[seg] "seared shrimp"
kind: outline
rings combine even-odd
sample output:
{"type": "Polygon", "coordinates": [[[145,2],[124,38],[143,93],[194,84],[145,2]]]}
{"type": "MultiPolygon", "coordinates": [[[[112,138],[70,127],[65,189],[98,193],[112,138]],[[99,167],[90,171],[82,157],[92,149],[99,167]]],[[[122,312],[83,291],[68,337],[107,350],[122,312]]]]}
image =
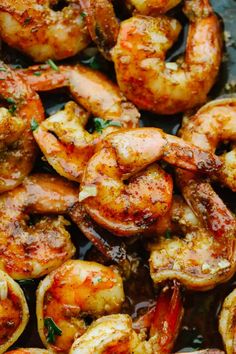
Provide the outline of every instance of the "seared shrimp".
{"type": "Polygon", "coordinates": [[[37,293],[37,310],[38,328],[40,336],[45,346],[50,349],[55,353],[67,353],[76,337],[81,336],[87,329],[87,322],[107,314],[118,313],[124,300],[124,296],[122,279],[116,271],[109,267],[104,266],[94,262],[89,262],[77,260],[67,262],[49,275],[40,283],[37,293]],[[54,327],[54,332],[51,328],[54,327]]]}
{"type": "Polygon", "coordinates": [[[105,316],[95,321],[82,336],[73,343],[70,354],[107,354],[111,353],[130,354],[166,354],[171,352],[181,321],[183,313],[183,309],[178,287],[173,292],[168,289],[162,292],[157,301],[156,307],[153,309],[136,323],[133,323],[132,329],[132,319],[127,315],[121,314],[105,316]],[[150,339],[146,340],[145,331],[149,330],[150,339]]]}
{"type": "Polygon", "coordinates": [[[43,276],[59,266],[74,255],[75,249],[70,239],[70,236],[65,227],[70,223],[63,216],[55,217],[43,217],[38,221],[30,223],[29,218],[29,214],[63,214],[67,213],[69,208],[78,200],[78,188],[61,178],[52,176],[45,174],[40,175],[33,175],[25,179],[22,185],[0,196],[0,268],[16,279],[35,278],[43,276]]]}
{"type": "Polygon", "coordinates": [[[1,354],[5,352],[19,337],[24,330],[28,321],[29,313],[27,303],[23,292],[18,284],[9,276],[4,272],[0,270],[0,352],[1,354]]]}
{"type": "Polygon", "coordinates": [[[207,231],[192,211],[183,200],[174,198],[173,204],[169,214],[163,217],[169,219],[165,224],[167,228],[165,231],[159,227],[158,231],[162,236],[166,233],[168,237],[162,237],[156,242],[149,245],[149,249],[151,252],[149,263],[151,276],[156,285],[167,279],[176,279],[189,289],[197,291],[204,291],[210,289],[223,282],[227,281],[235,274],[236,268],[236,249],[235,240],[229,239],[215,239],[213,235],[207,231]]]}
{"type": "Polygon", "coordinates": [[[143,15],[147,15],[154,16],[166,13],[168,11],[178,5],[181,1],[182,0],[126,0],[127,5],[136,13],[138,13],[143,15]]]}
{"type": "Polygon", "coordinates": [[[5,107],[0,108],[0,189],[0,193],[14,188],[21,183],[23,179],[27,176],[33,167],[37,150],[37,146],[33,137],[30,124],[33,117],[40,123],[44,118],[44,110],[38,95],[22,80],[20,76],[0,61],[0,93],[1,97],[9,106],[8,111],[5,107]]]}
{"type": "MultiPolygon", "coordinates": [[[[225,141],[235,143],[236,141],[236,98],[230,98],[213,101],[203,107],[192,117],[184,119],[182,127],[180,131],[180,136],[185,140],[208,151],[214,152],[218,144],[225,141]]],[[[185,171],[177,170],[178,182],[181,188],[183,194],[187,202],[193,209],[198,216],[216,236],[230,236],[234,238],[236,233],[236,223],[235,218],[215,192],[207,181],[185,171]]],[[[219,181],[227,186],[234,191],[236,191],[236,148],[221,156],[222,166],[214,175],[219,181]]]]}
{"type": "Polygon", "coordinates": [[[216,156],[207,153],[187,144],[181,139],[164,133],[156,128],[138,128],[131,130],[123,130],[109,134],[103,141],[101,148],[89,161],[86,167],[81,185],[80,198],[91,217],[100,225],[119,236],[129,236],[147,231],[159,217],[165,214],[170,207],[172,196],[172,178],[157,165],[153,163],[161,158],[170,163],[190,170],[210,172],[218,168],[219,160],[216,156]]]}
{"type": "Polygon", "coordinates": [[[236,351],[236,289],[234,289],[234,291],[229,294],[226,298],[223,304],[222,311],[221,309],[219,320],[219,330],[222,337],[227,354],[234,354],[236,351]]]}
{"type": "Polygon", "coordinates": [[[156,18],[141,16],[135,16],[121,23],[117,44],[112,50],[112,58],[114,62],[118,84],[124,95],[139,108],[151,111],[160,114],[172,114],[185,111],[203,103],[207,100],[207,95],[216,80],[222,56],[222,35],[218,19],[207,0],[185,0],[185,13],[190,21],[185,58],[182,62],[165,62],[165,54],[177,39],[182,27],[177,20],[162,16],[156,18]]]}
{"type": "Polygon", "coordinates": [[[72,0],[66,0],[69,6],[64,7],[62,11],[54,11],[52,6],[56,5],[60,0],[2,0],[0,4],[0,37],[11,46],[18,49],[31,57],[38,62],[42,62],[48,59],[63,59],[74,55],[86,47],[90,43],[90,38],[81,8],[79,4],[72,0]]]}
{"type": "Polygon", "coordinates": [[[7,353],[10,354],[50,354],[51,352],[47,350],[35,348],[18,348],[20,349],[13,350],[7,353]]]}

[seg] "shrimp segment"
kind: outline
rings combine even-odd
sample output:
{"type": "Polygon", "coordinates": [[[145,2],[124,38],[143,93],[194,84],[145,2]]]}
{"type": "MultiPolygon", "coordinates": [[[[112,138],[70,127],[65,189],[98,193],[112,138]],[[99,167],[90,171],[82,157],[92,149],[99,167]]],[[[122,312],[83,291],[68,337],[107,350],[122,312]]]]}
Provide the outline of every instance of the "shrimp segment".
{"type": "MultiPolygon", "coordinates": [[[[236,100],[232,98],[213,101],[203,107],[192,117],[184,119],[182,127],[180,131],[180,136],[185,140],[208,151],[214,152],[220,142],[229,141],[235,144],[236,138],[236,100]]],[[[187,202],[193,209],[198,216],[202,220],[212,233],[219,237],[228,235],[230,237],[234,238],[236,233],[236,223],[235,218],[215,192],[207,181],[201,179],[186,171],[177,170],[178,183],[187,202]]],[[[234,191],[236,191],[236,176],[235,172],[236,168],[235,147],[233,150],[221,156],[222,166],[214,175],[214,177],[234,191]]]]}
{"type": "Polygon", "coordinates": [[[45,346],[50,349],[55,353],[67,353],[76,337],[82,335],[87,329],[86,320],[93,319],[111,313],[116,313],[120,311],[121,305],[124,300],[124,296],[122,280],[118,273],[113,269],[94,262],[89,262],[77,260],[67,262],[49,275],[41,282],[37,292],[37,310],[38,328],[40,336],[45,346]],[[54,341],[47,340],[48,334],[45,322],[45,318],[51,318],[61,331],[61,336],[55,336],[54,341]]]}
{"type": "MultiPolygon", "coordinates": [[[[159,241],[149,245],[149,249],[151,252],[149,263],[151,276],[156,285],[167,279],[177,279],[189,289],[197,291],[204,291],[213,288],[219,284],[227,281],[235,274],[236,266],[236,249],[235,240],[226,238],[216,240],[202,225],[184,201],[175,198],[169,215],[163,217],[171,219],[168,225],[166,222],[167,228],[172,235],[169,239],[162,237],[159,241]]],[[[162,235],[166,232],[163,230],[158,230],[162,235]]]]}
{"type": "Polygon", "coordinates": [[[68,5],[61,11],[54,11],[51,7],[59,2],[58,0],[54,1],[50,0],[2,0],[0,6],[0,26],[1,38],[11,46],[18,49],[31,57],[38,62],[42,62],[48,59],[63,59],[74,55],[86,47],[89,43],[90,39],[82,12],[81,7],[75,1],[67,0],[68,5]]]}
{"type": "Polygon", "coordinates": [[[221,310],[219,318],[219,331],[222,337],[226,351],[227,354],[234,354],[236,350],[236,289],[234,289],[226,298],[223,304],[222,310],[221,310]]]}
{"type": "Polygon", "coordinates": [[[37,147],[33,137],[30,125],[32,118],[36,119],[40,123],[44,118],[44,110],[38,95],[23,81],[19,75],[8,67],[4,63],[0,62],[0,94],[3,99],[9,103],[9,109],[1,108],[0,113],[0,171],[0,193],[14,188],[21,183],[23,179],[27,176],[33,167],[37,151],[37,147]]]}
{"type": "Polygon", "coordinates": [[[207,95],[214,83],[220,66],[222,54],[222,36],[218,18],[214,13],[208,1],[202,0],[190,0],[185,2],[185,13],[189,19],[190,23],[185,58],[183,62],[165,63],[166,52],[173,44],[177,40],[181,27],[177,20],[162,16],[156,18],[141,16],[135,16],[121,23],[117,44],[112,51],[112,58],[114,62],[118,84],[121,90],[138,108],[148,110],[160,114],[172,114],[185,111],[203,103],[207,100],[207,95]]]}
{"type": "Polygon", "coordinates": [[[172,178],[158,166],[152,163],[161,158],[169,162],[191,170],[214,171],[220,162],[217,157],[194,148],[178,138],[167,135],[157,128],[141,128],[130,130],[124,130],[110,134],[102,141],[101,148],[89,161],[84,173],[81,187],[80,198],[91,217],[100,225],[119,236],[129,236],[147,231],[161,215],[165,214],[170,206],[172,195],[172,178]],[[93,189],[93,194],[89,193],[93,189]]]}
{"type": "Polygon", "coordinates": [[[23,279],[41,277],[57,267],[74,255],[75,249],[70,240],[70,236],[65,227],[70,223],[61,216],[57,217],[42,217],[39,221],[32,225],[29,222],[29,213],[34,214],[42,214],[46,213],[55,214],[63,214],[67,213],[69,208],[78,200],[78,189],[66,181],[60,178],[44,174],[40,175],[34,175],[25,179],[22,185],[11,191],[0,196],[0,215],[1,219],[0,230],[0,268],[4,270],[15,279],[23,279]]]}
{"type": "Polygon", "coordinates": [[[19,337],[24,330],[28,321],[29,313],[27,303],[23,292],[18,284],[9,276],[4,272],[0,270],[0,352],[1,354],[5,352],[19,337]]]}
{"type": "Polygon", "coordinates": [[[94,322],[83,335],[74,342],[69,354],[87,354],[88,352],[92,354],[108,354],[112,353],[127,354],[152,354],[157,353],[166,354],[171,352],[181,322],[183,311],[180,295],[176,288],[172,293],[168,288],[166,292],[162,292],[157,301],[155,309],[152,309],[132,326],[132,319],[127,315],[122,314],[106,316],[102,317],[94,322]],[[150,340],[145,340],[144,330],[149,330],[150,340]]]}

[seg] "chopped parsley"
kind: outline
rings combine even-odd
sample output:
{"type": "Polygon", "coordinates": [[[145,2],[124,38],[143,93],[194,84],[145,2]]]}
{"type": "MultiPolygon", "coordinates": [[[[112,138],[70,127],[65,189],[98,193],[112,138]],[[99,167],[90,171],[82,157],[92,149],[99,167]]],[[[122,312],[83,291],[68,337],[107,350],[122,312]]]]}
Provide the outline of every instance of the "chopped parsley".
{"type": "Polygon", "coordinates": [[[35,119],[36,118],[32,118],[31,121],[31,130],[34,131],[38,128],[39,124],[38,123],[35,119]]]}
{"type": "Polygon", "coordinates": [[[55,64],[53,60],[49,59],[45,62],[54,70],[57,71],[59,71],[59,67],[55,64]]]}
{"type": "Polygon", "coordinates": [[[87,13],[85,12],[81,12],[80,16],[83,18],[85,18],[87,15],[87,13]]]}
{"type": "Polygon", "coordinates": [[[36,71],[32,74],[36,76],[41,76],[42,72],[38,71],[36,71]]]}
{"type": "Polygon", "coordinates": [[[62,335],[62,331],[55,323],[51,317],[46,317],[44,320],[44,325],[47,329],[47,337],[46,335],[47,342],[52,344],[55,343],[55,336],[60,336],[62,335]]]}
{"type": "Polygon", "coordinates": [[[0,67],[0,71],[6,72],[7,71],[6,68],[2,67],[0,67]]]}
{"type": "Polygon", "coordinates": [[[17,107],[15,102],[14,99],[10,98],[6,98],[6,100],[9,104],[9,106],[8,111],[12,114],[16,111],[17,107]]]}
{"type": "Polygon", "coordinates": [[[167,239],[171,239],[171,230],[167,229],[165,233],[165,238],[167,239]]]}
{"type": "Polygon", "coordinates": [[[114,126],[121,127],[121,123],[119,121],[107,120],[102,119],[102,118],[97,117],[95,118],[94,119],[95,131],[96,131],[101,134],[105,128],[106,128],[110,126],[114,126]]]}

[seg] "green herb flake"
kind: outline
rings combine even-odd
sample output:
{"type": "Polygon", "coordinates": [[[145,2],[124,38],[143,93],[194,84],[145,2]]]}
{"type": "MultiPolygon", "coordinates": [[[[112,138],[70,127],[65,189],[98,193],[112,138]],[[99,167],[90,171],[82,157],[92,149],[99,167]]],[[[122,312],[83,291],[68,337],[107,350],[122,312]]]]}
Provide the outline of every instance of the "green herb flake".
{"type": "Polygon", "coordinates": [[[47,342],[52,344],[55,343],[55,336],[60,336],[62,335],[62,331],[56,324],[51,317],[46,317],[44,320],[44,326],[46,327],[47,331],[47,337],[46,335],[47,342]]]}
{"type": "Polygon", "coordinates": [[[17,107],[15,102],[14,99],[10,98],[6,98],[6,100],[10,105],[8,109],[8,111],[12,114],[16,111],[17,107]]]}
{"type": "Polygon", "coordinates": [[[32,17],[29,17],[25,18],[24,22],[24,26],[28,25],[31,21],[32,19],[32,17]]]}
{"type": "Polygon", "coordinates": [[[87,13],[85,12],[81,12],[80,16],[83,18],[85,18],[87,15],[87,13]]]}
{"type": "Polygon", "coordinates": [[[107,120],[101,119],[103,118],[96,117],[95,119],[94,117],[94,121],[95,131],[96,131],[101,134],[103,131],[105,129],[110,126],[114,126],[121,127],[121,123],[119,121],[107,120]]]}
{"type": "Polygon", "coordinates": [[[42,72],[38,71],[36,71],[32,74],[35,76],[41,76],[42,74],[42,72]]]}
{"type": "Polygon", "coordinates": [[[81,63],[91,67],[91,68],[97,70],[95,69],[100,69],[100,65],[96,56],[97,55],[93,56],[87,59],[81,60],[81,63]]]}
{"type": "Polygon", "coordinates": [[[31,130],[34,131],[38,128],[39,124],[38,123],[35,119],[36,118],[32,118],[31,121],[31,130]]]}
{"type": "Polygon", "coordinates": [[[7,71],[6,68],[2,67],[0,67],[0,72],[6,72],[7,71]]]}
{"type": "Polygon", "coordinates": [[[59,67],[55,64],[53,60],[49,59],[45,62],[54,70],[57,71],[59,71],[59,67]]]}
{"type": "Polygon", "coordinates": [[[167,229],[165,233],[165,238],[167,239],[171,239],[171,230],[167,229]]]}

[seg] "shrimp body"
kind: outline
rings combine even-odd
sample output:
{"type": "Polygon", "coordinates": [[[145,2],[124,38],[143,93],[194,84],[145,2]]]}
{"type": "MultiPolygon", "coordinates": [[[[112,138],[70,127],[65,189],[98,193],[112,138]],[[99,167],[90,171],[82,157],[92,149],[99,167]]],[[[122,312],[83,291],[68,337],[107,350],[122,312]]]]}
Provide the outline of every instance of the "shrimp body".
{"type": "Polygon", "coordinates": [[[112,50],[112,58],[114,62],[118,83],[121,90],[138,108],[148,110],[160,114],[172,114],[183,111],[204,103],[207,99],[207,95],[214,83],[220,66],[222,54],[222,36],[218,19],[207,0],[188,0],[185,5],[185,12],[190,21],[185,58],[182,62],[165,63],[165,57],[166,53],[177,39],[181,26],[177,20],[162,16],[156,18],[141,16],[135,16],[121,23],[117,44],[112,50]]]}
{"type": "Polygon", "coordinates": [[[0,63],[1,70],[0,73],[0,95],[9,105],[9,109],[2,107],[0,110],[0,193],[14,188],[21,183],[23,179],[27,176],[33,167],[37,151],[37,146],[33,137],[30,125],[33,118],[40,123],[44,118],[44,110],[38,95],[31,89],[19,75],[1,62],[0,63]]]}
{"type": "Polygon", "coordinates": [[[59,266],[68,259],[72,257],[75,252],[75,250],[66,227],[70,223],[62,216],[43,216],[37,221],[30,225],[29,218],[29,214],[65,214],[78,198],[78,189],[66,181],[61,178],[43,174],[41,175],[33,175],[25,179],[22,185],[0,196],[0,215],[1,219],[0,230],[0,268],[4,270],[15,279],[24,279],[41,277],[59,266]]]}
{"type": "MultiPolygon", "coordinates": [[[[149,263],[151,276],[156,285],[167,279],[177,279],[189,289],[197,291],[204,291],[213,288],[220,283],[228,281],[234,274],[236,269],[236,254],[235,241],[231,239],[220,239],[216,240],[213,235],[206,230],[200,221],[193,212],[182,199],[175,198],[171,209],[168,215],[163,218],[168,218],[169,223],[165,223],[166,228],[172,236],[167,238],[163,237],[157,242],[150,244],[149,248],[151,252],[149,263]]],[[[163,235],[167,232],[159,228],[158,233],[163,235]]]]}
{"type": "Polygon", "coordinates": [[[175,137],[165,134],[157,128],[138,128],[131,130],[123,130],[109,134],[103,141],[100,150],[89,160],[84,173],[81,187],[80,198],[91,217],[99,224],[119,236],[129,236],[149,230],[159,217],[165,214],[170,207],[172,196],[172,178],[154,162],[162,158],[169,163],[193,170],[204,170],[210,167],[217,168],[218,158],[208,155],[179,139],[175,137]]]}
{"type": "MultiPolygon", "coordinates": [[[[220,142],[228,141],[235,145],[236,137],[236,100],[232,98],[213,101],[203,107],[192,117],[184,119],[182,127],[180,131],[180,136],[185,140],[208,151],[214,152],[220,142]]],[[[229,236],[234,238],[236,233],[236,223],[235,218],[212,188],[208,181],[199,178],[199,177],[185,171],[177,170],[178,183],[187,202],[193,209],[198,216],[205,224],[214,235],[219,236],[229,236]]],[[[236,151],[234,147],[231,151],[223,154],[221,157],[222,165],[214,175],[214,179],[218,179],[222,183],[234,191],[236,191],[236,159],[235,157],[236,151]]]]}
{"type": "Polygon", "coordinates": [[[234,354],[236,350],[236,330],[235,326],[236,312],[236,289],[234,289],[226,298],[224,301],[222,309],[220,313],[219,320],[219,331],[222,337],[226,351],[227,354],[234,354]]]}
{"type": "Polygon", "coordinates": [[[90,38],[85,24],[80,6],[76,2],[69,0],[65,2],[69,4],[61,11],[55,11],[50,7],[57,4],[60,1],[44,0],[2,0],[0,6],[0,26],[1,38],[11,46],[23,52],[31,57],[38,62],[42,62],[48,59],[63,59],[74,55],[86,47],[90,43],[90,38]]]}
{"type": "Polygon", "coordinates": [[[127,5],[136,12],[143,15],[147,15],[154,16],[166,13],[168,11],[178,5],[181,1],[182,0],[131,0],[127,0],[127,5]]]}
{"type": "Polygon", "coordinates": [[[4,272],[0,270],[0,354],[5,353],[6,350],[17,340],[24,330],[28,321],[29,313],[27,303],[23,292],[18,284],[9,276],[4,272]]]}
{"type": "Polygon", "coordinates": [[[49,275],[41,282],[37,292],[37,310],[38,328],[40,336],[45,346],[50,349],[55,353],[67,353],[76,337],[81,335],[87,330],[86,320],[95,319],[104,315],[119,312],[124,298],[122,279],[116,271],[111,268],[96,263],[77,260],[67,262],[49,275]],[[54,341],[47,340],[48,336],[47,328],[45,326],[45,318],[51,318],[61,330],[61,336],[55,336],[54,341]]]}

